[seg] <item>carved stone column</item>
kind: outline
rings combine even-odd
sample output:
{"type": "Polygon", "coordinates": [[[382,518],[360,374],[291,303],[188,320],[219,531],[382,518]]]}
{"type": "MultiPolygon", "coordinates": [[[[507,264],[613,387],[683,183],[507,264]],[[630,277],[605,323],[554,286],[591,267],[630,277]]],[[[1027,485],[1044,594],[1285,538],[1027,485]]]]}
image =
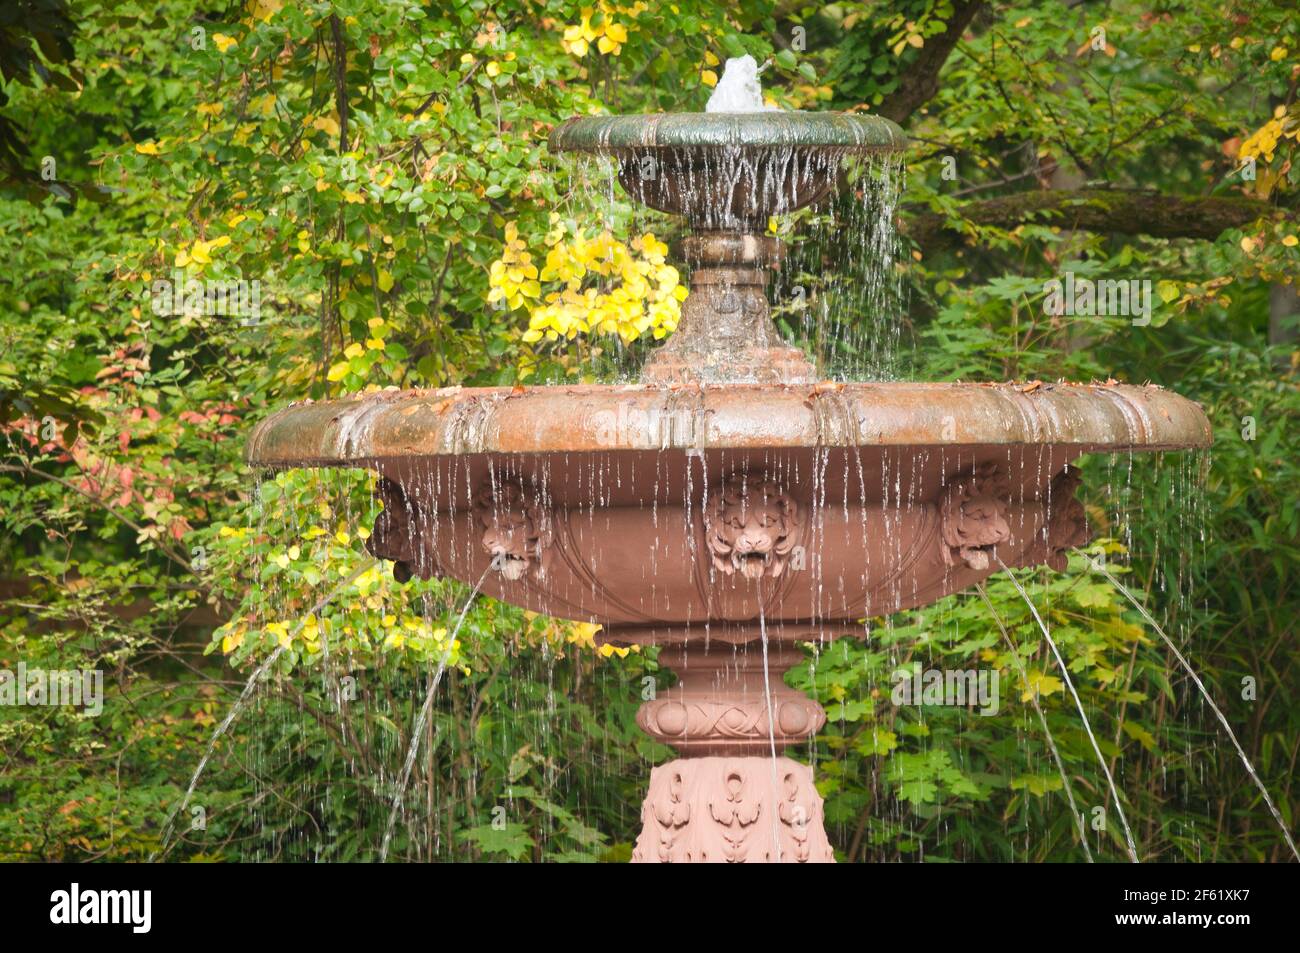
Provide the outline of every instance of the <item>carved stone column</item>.
{"type": "Polygon", "coordinates": [[[684,302],[678,329],[648,360],[640,376],[644,383],[730,383],[739,382],[802,383],[816,380],[816,370],[799,349],[785,344],[772,321],[765,290],[770,269],[778,267],[783,256],[781,242],[773,236],[725,231],[709,231],[684,238],[681,247],[682,256],[691,266],[690,293],[684,302]]]}
{"type": "Polygon", "coordinates": [[[782,675],[802,657],[793,645],[771,642],[768,652],[769,692],[765,692],[761,642],[733,645],[720,640],[709,643],[664,647],[659,660],[678,675],[678,684],[642,706],[637,716],[639,726],[653,737],[676,748],[683,756],[653,769],[642,812],[643,828],[633,852],[633,862],[833,862],[833,853],[824,830],[823,801],[814,786],[811,768],[778,754],[788,745],[808,740],[825,723],[825,713],[818,703],[785,686],[782,675]]]}

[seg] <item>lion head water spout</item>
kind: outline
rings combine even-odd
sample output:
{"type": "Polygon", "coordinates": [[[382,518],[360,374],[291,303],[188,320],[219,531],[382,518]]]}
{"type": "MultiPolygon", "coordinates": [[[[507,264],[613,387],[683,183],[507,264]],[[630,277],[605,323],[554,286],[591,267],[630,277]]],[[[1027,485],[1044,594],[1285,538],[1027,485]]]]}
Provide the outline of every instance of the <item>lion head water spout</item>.
{"type": "Polygon", "coordinates": [[[760,110],[753,60],[732,67],[717,103],[738,111],[572,119],[553,130],[551,148],[611,156],[630,198],[684,217],[692,232],[680,244],[692,278],[678,330],[647,361],[640,384],[470,388],[385,393],[286,408],[263,421],[249,439],[248,462],[257,467],[338,466],[377,470],[384,509],[367,544],[400,578],[450,576],[524,609],[600,625],[600,644],[661,646],[660,664],[678,673],[679,683],[642,705],[636,721],[647,734],[677,749],[681,757],[653,769],[634,858],[640,861],[831,861],[812,769],[780,754],[815,734],[827,718],[820,705],[782,684],[781,674],[802,657],[799,642],[865,635],[860,620],[932,602],[985,580],[1001,566],[1061,566],[1066,552],[1089,538],[1073,463],[1085,453],[1206,447],[1210,425],[1197,405],[1157,388],[1116,385],[859,383],[820,381],[812,362],[782,339],[772,321],[764,288],[784,254],[767,221],[828,196],[845,156],[884,154],[904,147],[899,128],[881,117],[760,110]]]}

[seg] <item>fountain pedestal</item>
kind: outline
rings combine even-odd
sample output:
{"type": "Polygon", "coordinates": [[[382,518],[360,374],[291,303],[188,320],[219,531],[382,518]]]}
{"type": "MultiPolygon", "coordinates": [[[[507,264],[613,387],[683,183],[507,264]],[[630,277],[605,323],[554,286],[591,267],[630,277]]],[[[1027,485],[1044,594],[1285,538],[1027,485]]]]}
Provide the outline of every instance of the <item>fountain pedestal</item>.
{"type": "MultiPolygon", "coordinates": [[[[642,829],[633,852],[633,863],[686,862],[833,862],[833,853],[824,828],[822,799],[814,785],[811,767],[774,753],[813,737],[826,721],[820,704],[785,686],[782,675],[803,656],[791,642],[772,636],[767,649],[766,674],[762,641],[735,644],[719,639],[663,647],[658,661],[678,675],[678,683],[641,707],[636,722],[648,735],[677,749],[683,756],[653,769],[648,794],[642,809],[642,829]]],[[[605,641],[620,642],[617,631],[606,636],[605,641]]]]}
{"type": "Polygon", "coordinates": [[[834,863],[833,853],[824,829],[821,798],[814,787],[811,768],[783,756],[679,758],[653,769],[648,794],[642,809],[643,827],[633,852],[633,863],[705,862],[748,863],[801,862],[834,863]]]}
{"type": "Polygon", "coordinates": [[[641,377],[644,383],[675,385],[686,383],[810,383],[817,380],[816,369],[801,350],[784,342],[772,320],[766,290],[771,271],[779,268],[783,255],[782,243],[774,236],[722,231],[710,231],[689,236],[681,242],[681,255],[691,267],[690,293],[683,304],[677,331],[646,362],[641,377]]]}

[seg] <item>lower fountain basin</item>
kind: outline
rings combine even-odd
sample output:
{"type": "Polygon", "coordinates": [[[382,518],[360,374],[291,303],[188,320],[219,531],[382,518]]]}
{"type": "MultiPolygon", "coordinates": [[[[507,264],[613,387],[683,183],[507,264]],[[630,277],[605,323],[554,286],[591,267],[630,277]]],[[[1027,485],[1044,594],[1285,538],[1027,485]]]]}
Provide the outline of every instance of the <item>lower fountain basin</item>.
{"type": "Polygon", "coordinates": [[[249,438],[247,461],[257,467],[363,467],[378,471],[384,507],[368,545],[376,555],[395,560],[399,577],[446,575],[465,581],[504,601],[562,618],[602,623],[606,642],[679,643],[702,635],[738,643],[758,638],[760,616],[778,641],[833,635],[863,618],[929,602],[985,578],[999,565],[1063,564],[1063,552],[1089,538],[1083,508],[1073,496],[1079,476],[1069,465],[1083,453],[1203,448],[1212,442],[1209,423],[1197,404],[1158,388],[1117,385],[825,384],[814,385],[608,386],[469,388],[379,393],[360,398],[289,406],[266,419],[249,438]]]}

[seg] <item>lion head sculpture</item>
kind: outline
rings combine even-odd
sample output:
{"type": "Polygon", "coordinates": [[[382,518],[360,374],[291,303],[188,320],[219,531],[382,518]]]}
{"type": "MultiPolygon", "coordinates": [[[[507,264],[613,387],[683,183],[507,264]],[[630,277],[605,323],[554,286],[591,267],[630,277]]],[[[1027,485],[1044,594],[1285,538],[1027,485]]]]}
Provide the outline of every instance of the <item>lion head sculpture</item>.
{"type": "Polygon", "coordinates": [[[1034,563],[1043,562],[1054,570],[1063,571],[1068,563],[1067,553],[1071,548],[1085,546],[1092,537],[1083,504],[1075,496],[1081,481],[1079,470],[1069,466],[1052,479],[1048,498],[1046,519],[1040,536],[1028,555],[1034,563]]]}
{"type": "Polygon", "coordinates": [[[394,560],[394,578],[399,582],[406,582],[412,577],[421,561],[417,541],[420,518],[419,507],[407,497],[400,484],[388,478],[381,478],[375,494],[382,503],[382,509],[366,542],[367,549],[377,558],[394,560]]]}
{"type": "Polygon", "coordinates": [[[483,529],[481,540],[483,548],[492,558],[492,568],[509,581],[520,580],[530,569],[536,579],[544,578],[549,559],[553,533],[550,509],[540,501],[535,491],[516,480],[486,483],[476,495],[474,503],[475,524],[483,529]]]}
{"type": "Polygon", "coordinates": [[[717,494],[707,518],[707,540],[713,566],[718,570],[729,575],[738,571],[747,579],[757,579],[765,575],[775,578],[783,573],[802,536],[802,520],[797,502],[774,482],[739,473],[728,479],[717,494]]]}
{"type": "Polygon", "coordinates": [[[1010,482],[1004,471],[995,463],[984,463],[947,486],[944,490],[940,505],[944,562],[948,565],[963,563],[972,569],[983,571],[990,567],[993,547],[1012,538],[1008,517],[1010,482]]]}

